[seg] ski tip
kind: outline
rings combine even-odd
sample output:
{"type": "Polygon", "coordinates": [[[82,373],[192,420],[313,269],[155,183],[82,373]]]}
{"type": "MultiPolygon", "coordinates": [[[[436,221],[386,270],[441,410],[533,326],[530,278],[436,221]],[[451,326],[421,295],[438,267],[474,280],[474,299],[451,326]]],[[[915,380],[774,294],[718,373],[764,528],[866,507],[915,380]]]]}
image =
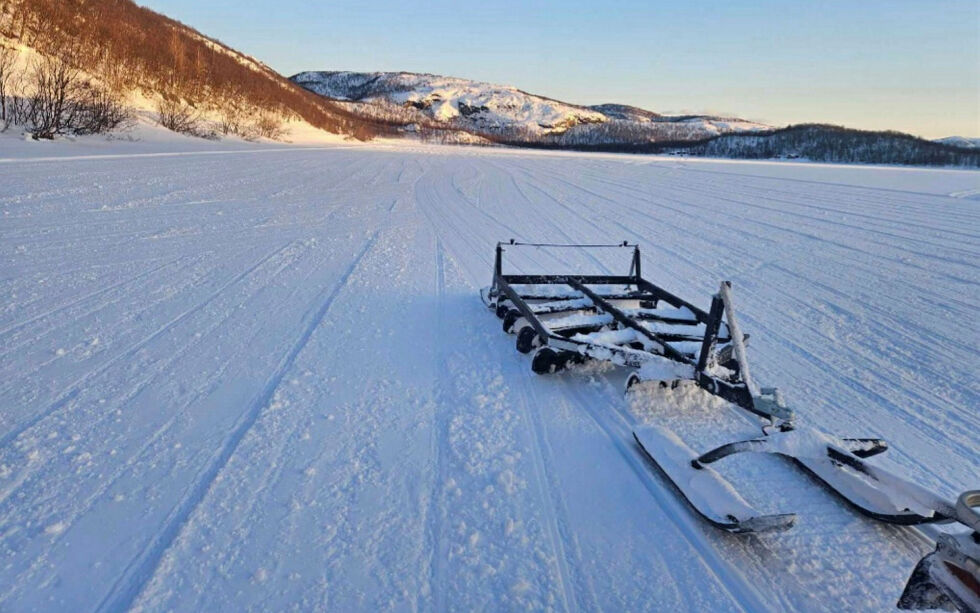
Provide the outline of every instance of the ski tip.
{"type": "MultiPolygon", "coordinates": [[[[695,461],[693,453],[687,450],[684,461],[678,460],[678,453],[666,454],[664,459],[674,458],[673,464],[669,461],[665,464],[653,455],[654,448],[648,448],[649,443],[656,445],[657,439],[645,443],[637,431],[632,431],[634,438],[639,447],[675,487],[683,499],[701,516],[717,528],[736,534],[785,531],[793,527],[798,517],[794,513],[762,515],[750,506],[718,475],[706,466],[704,472],[698,471],[689,463],[695,461]],[[700,487],[693,487],[692,474],[696,474],[700,487]]],[[[659,442],[670,447],[670,440],[662,437],[659,442]]]]}

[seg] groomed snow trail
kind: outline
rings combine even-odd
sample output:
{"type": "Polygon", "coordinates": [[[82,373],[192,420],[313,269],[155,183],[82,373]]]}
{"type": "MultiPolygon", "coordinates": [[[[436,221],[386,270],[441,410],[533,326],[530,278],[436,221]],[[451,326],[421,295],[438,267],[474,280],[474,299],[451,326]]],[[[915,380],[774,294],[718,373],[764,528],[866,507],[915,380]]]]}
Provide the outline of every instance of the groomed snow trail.
{"type": "MultiPolygon", "coordinates": [[[[876,461],[950,497],[980,482],[980,390],[975,382],[980,314],[980,210],[968,196],[980,183],[979,172],[691,161],[635,156],[563,155],[470,149],[381,147],[5,161],[0,166],[0,561],[0,610],[512,610],[789,611],[890,610],[926,544],[915,531],[872,523],[851,511],[785,461],[767,455],[731,458],[723,469],[761,511],[799,513],[795,529],[776,535],[738,536],[719,533],[695,517],[633,445],[630,430],[648,420],[668,421],[693,444],[706,447],[752,430],[715,399],[694,392],[632,405],[621,396],[622,372],[594,366],[538,378],[476,294],[490,279],[494,242],[511,238],[556,242],[639,241],[644,248],[644,276],[706,307],[721,278],[734,283],[756,381],[782,387],[802,419],[836,435],[886,437],[893,449],[876,461]]],[[[544,249],[526,254],[521,266],[598,271],[621,263],[544,249]]]]}

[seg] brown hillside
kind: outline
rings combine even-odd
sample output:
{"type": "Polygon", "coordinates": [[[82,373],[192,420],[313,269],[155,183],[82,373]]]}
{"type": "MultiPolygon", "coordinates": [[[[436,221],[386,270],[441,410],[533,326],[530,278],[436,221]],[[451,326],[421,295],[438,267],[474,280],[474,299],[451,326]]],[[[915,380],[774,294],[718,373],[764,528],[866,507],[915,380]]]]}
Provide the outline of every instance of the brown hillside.
{"type": "Polygon", "coordinates": [[[271,111],[285,117],[296,116],[321,129],[364,139],[386,132],[385,127],[356,116],[328,100],[307,91],[262,64],[227,47],[174,20],[126,0],[0,0],[0,34],[21,42],[46,55],[59,57],[72,65],[98,77],[116,90],[140,89],[174,99],[180,98],[201,109],[218,110],[230,107],[271,111]]]}

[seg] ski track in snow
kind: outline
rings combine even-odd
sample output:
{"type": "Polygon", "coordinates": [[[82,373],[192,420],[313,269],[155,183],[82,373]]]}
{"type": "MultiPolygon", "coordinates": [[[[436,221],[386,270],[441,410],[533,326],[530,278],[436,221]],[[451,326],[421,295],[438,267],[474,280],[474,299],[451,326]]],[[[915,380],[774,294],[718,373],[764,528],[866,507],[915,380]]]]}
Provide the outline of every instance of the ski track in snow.
{"type": "MultiPolygon", "coordinates": [[[[496,240],[641,242],[645,276],[706,307],[720,279],[732,279],[757,382],[781,386],[802,420],[841,436],[883,436],[892,449],[875,461],[949,497],[980,484],[978,357],[980,214],[973,199],[980,173],[794,164],[737,163],[472,149],[339,147],[309,150],[3,160],[0,178],[0,514],[0,607],[4,610],[744,610],[892,610],[906,578],[928,545],[917,531],[878,524],[856,515],[789,463],[771,456],[736,456],[721,468],[759,510],[800,514],[791,532],[741,537],[718,532],[695,517],[633,443],[629,432],[649,419],[665,420],[695,448],[751,433],[751,424],[709,397],[687,392],[638,404],[622,398],[623,372],[589,364],[552,377],[538,377],[476,294],[489,280],[496,240]]],[[[626,270],[628,255],[536,249],[507,255],[515,271],[626,270]]]]}

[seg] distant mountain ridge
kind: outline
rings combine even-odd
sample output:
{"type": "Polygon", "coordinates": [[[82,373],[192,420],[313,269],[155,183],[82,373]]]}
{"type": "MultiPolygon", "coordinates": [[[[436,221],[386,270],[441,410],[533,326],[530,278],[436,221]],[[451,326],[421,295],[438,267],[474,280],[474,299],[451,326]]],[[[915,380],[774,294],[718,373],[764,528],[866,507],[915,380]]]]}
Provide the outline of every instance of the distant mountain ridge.
{"type": "Polygon", "coordinates": [[[504,142],[519,141],[567,146],[578,144],[620,143],[625,141],[646,143],[682,139],[692,140],[734,132],[769,130],[770,126],[738,119],[703,116],[670,117],[628,105],[606,104],[591,106],[577,105],[530,93],[511,86],[493,84],[454,77],[404,72],[311,71],[293,75],[292,81],[322,96],[351,103],[364,112],[381,113],[393,121],[402,121],[411,130],[421,122],[429,127],[461,130],[492,141],[504,142]]]}
{"type": "Polygon", "coordinates": [[[679,144],[664,151],[680,154],[748,159],[795,159],[826,162],[980,167],[980,150],[949,145],[893,131],[865,131],[824,124],[801,124],[757,134],[728,134],[696,143],[679,144]]]}
{"type": "Polygon", "coordinates": [[[476,127],[496,128],[518,124],[532,131],[545,132],[562,131],[581,123],[600,123],[606,117],[597,111],[535,96],[511,87],[428,74],[398,73],[306,72],[290,77],[293,81],[312,91],[332,98],[355,101],[384,101],[405,107],[411,107],[422,111],[432,119],[443,122],[470,122],[476,127]]]}
{"type": "Polygon", "coordinates": [[[497,85],[454,77],[403,72],[310,71],[294,75],[291,80],[309,90],[329,98],[353,113],[389,124],[405,134],[415,134],[425,139],[553,149],[646,153],[762,159],[802,159],[816,161],[980,167],[980,151],[971,140],[954,137],[933,142],[898,132],[872,132],[818,124],[775,127],[742,119],[703,115],[671,116],[623,104],[576,105],[529,93],[512,86],[497,85]]]}

